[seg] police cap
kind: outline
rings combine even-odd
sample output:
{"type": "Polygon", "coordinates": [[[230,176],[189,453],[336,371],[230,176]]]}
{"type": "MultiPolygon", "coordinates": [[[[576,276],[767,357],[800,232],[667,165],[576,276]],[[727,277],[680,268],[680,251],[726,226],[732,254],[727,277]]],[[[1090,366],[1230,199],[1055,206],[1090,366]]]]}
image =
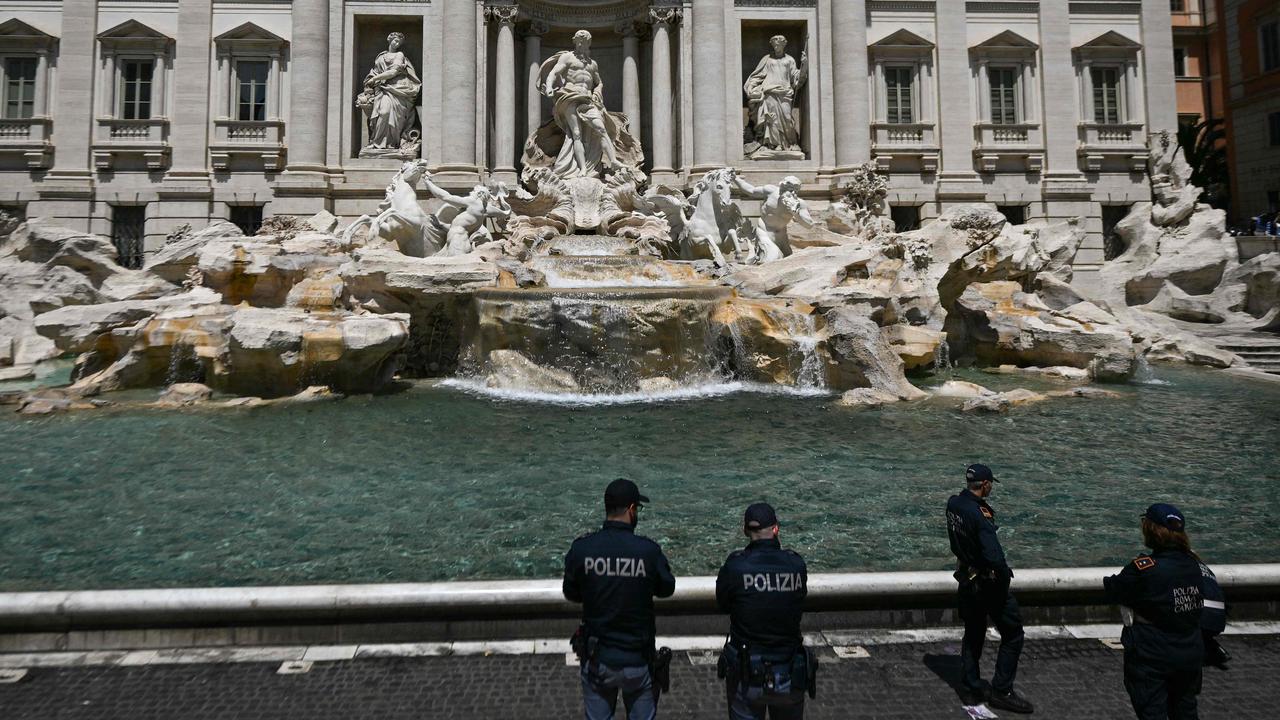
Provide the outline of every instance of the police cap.
{"type": "Polygon", "coordinates": [[[995,482],[999,482],[989,467],[983,464],[971,464],[966,469],[965,476],[967,483],[976,483],[989,480],[995,482]]]}
{"type": "Polygon", "coordinates": [[[1185,518],[1179,509],[1170,504],[1162,503],[1157,503],[1149,506],[1143,516],[1153,523],[1174,531],[1182,531],[1185,526],[1185,518]]]}
{"type": "Polygon", "coordinates": [[[624,508],[632,504],[639,504],[648,503],[650,499],[640,493],[637,484],[625,478],[619,478],[612,481],[607,487],[604,493],[604,500],[606,508],[624,508]]]}
{"type": "Polygon", "coordinates": [[[770,504],[761,502],[750,505],[746,510],[744,514],[744,529],[753,531],[771,527],[778,524],[776,513],[770,504]]]}

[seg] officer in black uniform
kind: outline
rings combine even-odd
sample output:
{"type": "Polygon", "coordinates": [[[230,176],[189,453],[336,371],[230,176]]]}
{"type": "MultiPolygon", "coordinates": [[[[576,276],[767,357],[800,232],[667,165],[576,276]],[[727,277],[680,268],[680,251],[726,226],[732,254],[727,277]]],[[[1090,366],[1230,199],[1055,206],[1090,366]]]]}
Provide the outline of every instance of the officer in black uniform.
{"type": "Polygon", "coordinates": [[[1185,533],[1185,517],[1175,506],[1159,503],[1150,506],[1140,519],[1144,542],[1153,552],[1139,555],[1117,574],[1103,579],[1108,599],[1123,606],[1124,683],[1136,715],[1141,720],[1194,720],[1198,718],[1197,697],[1201,688],[1204,639],[1202,632],[1202,615],[1206,593],[1222,597],[1215,580],[1208,578],[1185,533]]]}
{"type": "Polygon", "coordinates": [[[807,593],[807,571],[805,562],[797,552],[782,548],[778,539],[779,526],[774,509],[766,503],[756,503],[747,508],[744,515],[744,533],[751,539],[746,548],[730,554],[718,574],[716,586],[717,603],[721,611],[730,614],[730,636],[720,660],[720,676],[726,680],[730,720],[764,720],[766,712],[775,720],[797,720],[803,716],[805,691],[814,696],[817,662],[803,646],[800,628],[804,600],[807,593]]]}
{"type": "Polygon", "coordinates": [[[967,704],[976,704],[984,698],[993,706],[1019,713],[1032,713],[1034,708],[1031,703],[1014,691],[1013,686],[1024,639],[1023,626],[1018,605],[1009,588],[1013,573],[1007,562],[996,532],[995,513],[985,499],[991,494],[996,479],[990,468],[981,464],[972,464],[966,470],[966,489],[950,497],[947,506],[947,523],[951,549],[957,560],[958,599],[959,613],[965,624],[962,646],[962,680],[967,704]],[[979,662],[989,621],[994,623],[1001,637],[990,693],[985,693],[979,671],[979,662]]]}
{"type": "Polygon", "coordinates": [[[618,478],[609,484],[604,495],[606,519],[601,530],[576,538],[565,558],[563,594],[570,601],[583,603],[583,623],[573,641],[580,660],[585,720],[608,720],[613,718],[617,697],[621,691],[629,720],[651,720],[656,717],[659,683],[655,681],[653,669],[656,660],[653,597],[671,597],[675,588],[675,579],[659,544],[634,533],[641,507],[649,501],[632,481],[618,478]]]}

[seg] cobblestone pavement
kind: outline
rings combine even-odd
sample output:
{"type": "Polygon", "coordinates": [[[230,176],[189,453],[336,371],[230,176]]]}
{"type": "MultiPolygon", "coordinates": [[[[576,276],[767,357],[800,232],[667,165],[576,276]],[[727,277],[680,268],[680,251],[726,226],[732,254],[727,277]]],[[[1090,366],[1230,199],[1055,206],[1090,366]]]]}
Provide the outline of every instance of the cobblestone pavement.
{"type": "MultiPolygon", "coordinates": [[[[34,668],[17,684],[0,684],[0,718],[7,720],[271,719],[278,720],[441,718],[572,718],[581,716],[577,671],[557,655],[374,658],[315,663],[309,673],[290,675],[277,674],[279,663],[246,662],[175,665],[34,668]]],[[[838,660],[830,648],[824,648],[818,698],[809,704],[808,718],[966,718],[952,687],[959,673],[958,647],[953,643],[869,645],[867,658],[838,660]]],[[[1037,705],[1036,718],[1133,718],[1121,683],[1122,654],[1095,640],[1028,640],[1016,684],[1037,705]]],[[[1280,690],[1280,635],[1223,637],[1234,659],[1230,670],[1206,669],[1200,714],[1207,719],[1276,719],[1275,697],[1280,690]]],[[[665,718],[724,718],[723,687],[715,678],[715,665],[694,665],[685,652],[677,652],[672,675],[672,692],[661,699],[659,716],[665,718]]],[[[990,672],[993,648],[988,648],[984,670],[990,672]]]]}

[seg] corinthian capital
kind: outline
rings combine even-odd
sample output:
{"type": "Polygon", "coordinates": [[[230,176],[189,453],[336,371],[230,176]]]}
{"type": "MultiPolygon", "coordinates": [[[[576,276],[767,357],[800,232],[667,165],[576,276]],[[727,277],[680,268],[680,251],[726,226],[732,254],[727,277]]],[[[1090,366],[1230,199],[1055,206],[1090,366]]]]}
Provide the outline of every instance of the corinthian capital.
{"type": "Polygon", "coordinates": [[[682,9],[678,7],[651,7],[649,11],[649,19],[652,24],[672,25],[677,24],[682,20],[682,9]]]}
{"type": "Polygon", "coordinates": [[[514,4],[493,4],[485,6],[484,13],[486,21],[502,24],[513,24],[516,20],[519,14],[519,7],[514,4]]]}

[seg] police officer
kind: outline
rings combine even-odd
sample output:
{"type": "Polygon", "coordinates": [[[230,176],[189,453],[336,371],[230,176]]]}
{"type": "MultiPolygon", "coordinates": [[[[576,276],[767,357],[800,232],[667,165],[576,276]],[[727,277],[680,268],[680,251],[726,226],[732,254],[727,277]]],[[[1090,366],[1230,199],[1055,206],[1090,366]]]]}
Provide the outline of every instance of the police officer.
{"type": "Polygon", "coordinates": [[[746,548],[730,554],[718,574],[716,586],[717,603],[721,611],[730,614],[730,636],[720,660],[720,676],[726,680],[730,720],[764,720],[767,711],[774,720],[798,719],[803,716],[805,690],[813,697],[816,660],[803,647],[800,627],[803,605],[807,592],[807,570],[804,560],[794,551],[782,548],[778,539],[779,527],[774,509],[766,503],[756,503],[747,508],[744,515],[744,533],[750,540],[746,548]]]}
{"type": "Polygon", "coordinates": [[[1191,548],[1183,514],[1173,505],[1158,503],[1147,508],[1140,521],[1144,544],[1153,551],[1149,554],[1140,554],[1117,574],[1103,579],[1108,599],[1123,606],[1124,683],[1137,717],[1143,720],[1194,720],[1198,717],[1197,700],[1201,687],[1204,646],[1202,619],[1206,590],[1220,598],[1220,591],[1191,548]]]}
{"type": "Polygon", "coordinates": [[[984,697],[992,706],[1018,713],[1033,713],[1033,705],[1016,692],[1013,687],[1024,637],[1019,607],[1009,588],[1013,573],[1007,562],[996,531],[995,513],[986,500],[998,480],[987,465],[973,464],[966,469],[966,488],[949,499],[946,513],[951,550],[957,559],[958,601],[959,613],[965,624],[962,646],[962,683],[968,704],[978,704],[984,697]],[[994,622],[1001,640],[989,693],[985,693],[978,667],[989,622],[994,622]]]}
{"type": "Polygon", "coordinates": [[[601,530],[576,538],[565,558],[563,594],[570,601],[583,603],[583,623],[573,641],[581,662],[585,720],[607,720],[613,718],[617,697],[621,691],[629,720],[651,720],[656,717],[658,689],[651,667],[655,661],[655,620],[652,597],[671,597],[676,583],[667,559],[658,544],[634,533],[638,515],[648,498],[641,494],[635,483],[624,478],[611,481],[604,493],[606,519],[601,530]]]}

